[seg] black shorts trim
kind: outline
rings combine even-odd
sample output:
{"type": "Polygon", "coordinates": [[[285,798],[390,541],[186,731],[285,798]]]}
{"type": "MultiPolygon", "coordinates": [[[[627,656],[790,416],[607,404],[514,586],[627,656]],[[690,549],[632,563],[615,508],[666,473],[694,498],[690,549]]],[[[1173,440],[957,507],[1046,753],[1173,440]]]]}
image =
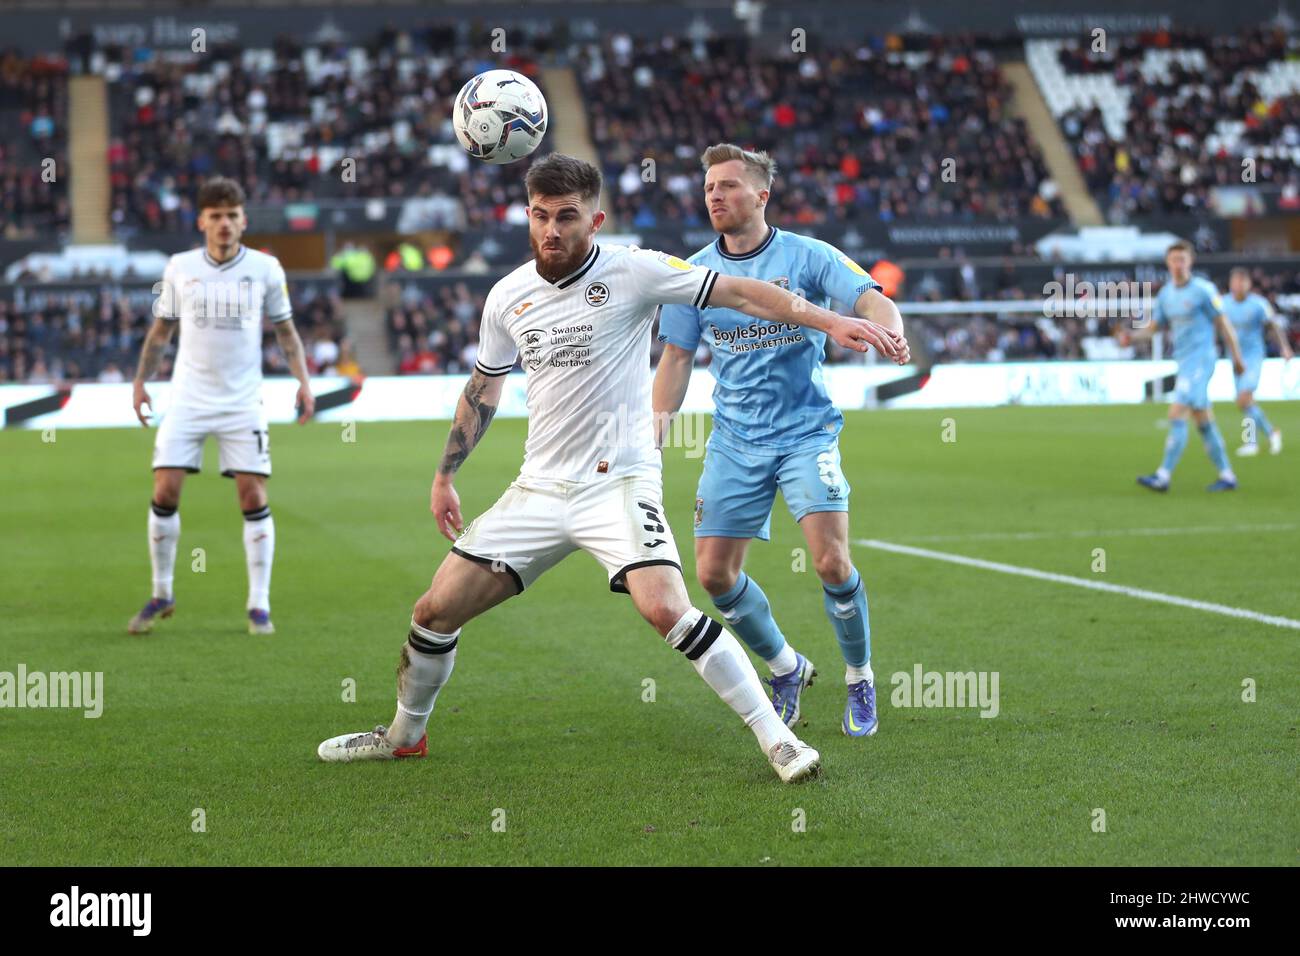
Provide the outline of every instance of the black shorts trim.
{"type": "Polygon", "coordinates": [[[512,567],[502,560],[484,557],[467,552],[453,545],[451,552],[469,560],[482,564],[491,565],[499,563],[511,576],[517,589],[517,594],[523,592],[524,585],[518,573],[512,567]]]}
{"type": "Polygon", "coordinates": [[[624,580],[627,573],[632,570],[652,566],[664,565],[673,567],[682,572],[681,564],[668,559],[651,559],[630,564],[619,570],[610,581],[610,590],[615,593],[630,594],[624,580]]]}
{"type": "Polygon", "coordinates": [[[223,477],[233,478],[238,474],[256,475],[268,478],[272,476],[269,472],[265,472],[242,470],[228,470],[220,472],[223,477]]]}
{"type": "Polygon", "coordinates": [[[187,473],[194,474],[200,473],[201,469],[187,466],[173,465],[156,465],[152,467],[153,472],[162,469],[173,469],[186,471],[187,473]]]}

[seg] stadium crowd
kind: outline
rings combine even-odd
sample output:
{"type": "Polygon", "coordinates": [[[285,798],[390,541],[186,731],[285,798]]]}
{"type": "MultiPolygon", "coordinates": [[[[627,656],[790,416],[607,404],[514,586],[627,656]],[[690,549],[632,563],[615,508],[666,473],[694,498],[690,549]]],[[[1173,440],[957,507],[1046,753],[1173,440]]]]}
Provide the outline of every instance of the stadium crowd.
{"type": "Polygon", "coordinates": [[[468,26],[464,23],[411,32],[384,29],[368,47],[305,45],[281,36],[263,50],[222,48],[180,59],[157,50],[107,48],[94,60],[110,84],[113,139],[110,148],[113,226],[121,235],[136,230],[183,230],[193,221],[192,198],[201,179],[219,173],[239,179],[252,202],[291,202],[328,198],[397,198],[405,200],[425,228],[479,227],[504,220],[512,207],[520,207],[524,190],[518,174],[471,160],[456,143],[450,121],[451,105],[465,78],[495,65],[534,75],[539,68],[524,30],[512,38],[511,55],[484,60],[468,40],[468,26]]]}
{"type": "Polygon", "coordinates": [[[782,179],[770,202],[770,221],[792,227],[830,221],[888,221],[907,218],[971,219],[1063,216],[1062,203],[1021,120],[1009,114],[1009,87],[988,47],[971,37],[916,38],[872,37],[861,43],[799,53],[770,51],[745,38],[642,40],[619,34],[582,48],[576,62],[589,110],[589,124],[604,167],[618,221],[644,227],[667,224],[706,224],[698,154],[725,130],[729,140],[768,151],[778,160],[782,179]]]}
{"type": "MultiPolygon", "coordinates": [[[[11,301],[0,298],[0,383],[54,384],[82,381],[114,382],[129,381],[134,376],[140,349],[152,318],[149,309],[135,306],[114,286],[101,289],[93,304],[68,304],[35,309],[20,309],[11,301]]],[[[360,374],[347,337],[342,304],[337,295],[320,295],[310,298],[294,297],[294,319],[303,339],[311,374],[360,374]]],[[[263,371],[267,374],[289,374],[270,326],[264,330],[263,371]]],[[[158,374],[164,379],[171,377],[176,342],[174,338],[158,374]]]]}
{"type": "Polygon", "coordinates": [[[1106,53],[1094,53],[1086,43],[1070,42],[1059,53],[1062,66],[1071,74],[1107,74],[1130,95],[1123,139],[1115,140],[1108,134],[1100,106],[1079,107],[1065,113],[1059,120],[1091,192],[1112,222],[1143,215],[1214,211],[1214,188],[1251,182],[1281,187],[1292,203],[1300,203],[1300,89],[1270,97],[1260,90],[1260,76],[1272,66],[1300,57],[1300,42],[1274,28],[1257,28],[1235,35],[1163,30],[1116,40],[1106,53]],[[1171,52],[1162,69],[1152,69],[1144,57],[1149,50],[1171,52]],[[1243,159],[1255,160],[1248,179],[1243,159]]]}
{"type": "Polygon", "coordinates": [[[61,57],[24,57],[12,50],[0,52],[0,126],[6,133],[0,140],[0,239],[17,239],[63,235],[69,228],[67,133],[68,100],[67,65],[61,57]]]}

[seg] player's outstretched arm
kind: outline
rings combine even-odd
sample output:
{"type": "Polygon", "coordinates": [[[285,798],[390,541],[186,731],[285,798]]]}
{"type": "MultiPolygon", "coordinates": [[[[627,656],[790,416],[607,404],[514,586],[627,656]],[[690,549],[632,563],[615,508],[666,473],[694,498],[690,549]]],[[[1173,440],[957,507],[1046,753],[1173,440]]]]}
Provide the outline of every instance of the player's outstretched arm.
{"type": "Polygon", "coordinates": [[[300,384],[296,398],[299,424],[303,424],[314,415],[315,401],[310,389],[308,370],[303,343],[292,319],[287,319],[273,324],[278,344],[290,370],[300,384]]]}
{"type": "Polygon", "coordinates": [[[655,448],[661,449],[672,418],[680,408],[688,387],[694,359],[693,352],[667,342],[660,359],[654,381],[652,399],[654,418],[655,448]]]}
{"type": "Polygon", "coordinates": [[[437,521],[439,531],[453,542],[463,529],[459,498],[453,486],[454,476],[484,434],[498,407],[504,383],[505,375],[487,376],[475,368],[458,401],[455,416],[431,490],[431,509],[437,521]]]}
{"type": "Polygon", "coordinates": [[[905,364],[907,351],[905,341],[901,335],[870,320],[840,315],[822,308],[771,283],[753,279],[719,274],[708,299],[708,306],[731,308],[766,321],[788,323],[826,332],[838,345],[861,353],[872,347],[899,364],[905,364]]]}
{"type": "Polygon", "coordinates": [[[1237,336],[1234,327],[1225,314],[1219,313],[1215,319],[1216,326],[1226,346],[1233,365],[1234,371],[1238,374],[1242,374],[1245,368],[1237,336]]]}
{"type": "Polygon", "coordinates": [[[150,423],[142,410],[143,406],[148,405],[152,414],[152,406],[144,384],[156,374],[167,346],[174,334],[176,322],[161,318],[155,318],[142,345],[140,357],[133,385],[133,402],[135,412],[143,427],[150,423]]]}

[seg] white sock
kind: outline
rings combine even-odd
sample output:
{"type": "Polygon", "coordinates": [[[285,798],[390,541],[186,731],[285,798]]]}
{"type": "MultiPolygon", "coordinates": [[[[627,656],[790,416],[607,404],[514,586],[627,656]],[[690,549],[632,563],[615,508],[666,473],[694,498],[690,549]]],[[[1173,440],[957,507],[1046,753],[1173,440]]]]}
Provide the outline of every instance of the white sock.
{"type": "Polygon", "coordinates": [[[861,667],[856,667],[852,665],[846,665],[846,671],[845,680],[847,685],[851,685],[866,680],[870,685],[874,686],[874,674],[869,661],[861,667]]]}
{"type": "Polygon", "coordinates": [[[244,513],[245,521],[243,534],[249,582],[247,610],[259,609],[270,612],[269,592],[275,541],[274,522],[268,506],[244,513]]]}
{"type": "Polygon", "coordinates": [[[398,747],[411,747],[425,735],[427,723],[436,703],[437,694],[452,674],[460,629],[451,634],[442,634],[423,627],[412,620],[407,642],[403,647],[398,676],[398,694],[396,714],[387,731],[387,738],[398,747]]]}
{"type": "Polygon", "coordinates": [[[763,689],[752,663],[740,644],[730,632],[695,608],[691,608],[677,623],[665,638],[669,644],[684,653],[704,680],[752,730],[765,754],[777,743],[796,740],[795,736],[777,715],[763,689]]]}
{"type": "Polygon", "coordinates": [[[797,666],[797,654],[787,641],[776,656],[766,662],[774,676],[784,676],[794,671],[797,666]]]}
{"type": "Polygon", "coordinates": [[[1169,482],[1171,476],[1169,471],[1163,467],[1159,467],[1155,473],[1158,480],[1165,483],[1169,482]]]}
{"type": "Polygon", "coordinates": [[[165,509],[152,504],[148,520],[148,530],[152,572],[152,597],[169,600],[173,599],[174,568],[180,531],[180,519],[177,509],[165,509]]]}
{"type": "Polygon", "coordinates": [[[1226,469],[1219,472],[1219,478],[1224,481],[1235,482],[1235,473],[1230,469],[1226,469]]]}

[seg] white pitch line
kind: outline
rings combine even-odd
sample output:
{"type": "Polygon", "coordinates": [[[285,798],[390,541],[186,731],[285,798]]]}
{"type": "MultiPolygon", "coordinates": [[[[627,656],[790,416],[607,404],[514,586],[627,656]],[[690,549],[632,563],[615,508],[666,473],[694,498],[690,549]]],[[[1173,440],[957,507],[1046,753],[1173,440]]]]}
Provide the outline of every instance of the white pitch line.
{"type": "Polygon", "coordinates": [[[1300,525],[1294,524],[1223,525],[1221,526],[1195,526],[1054,531],[1000,532],[915,536],[911,540],[927,542],[949,542],[995,540],[1040,540],[1066,537],[1077,538],[1105,537],[1135,535],[1146,536],[1162,536],[1188,534],[1279,532],[1296,530],[1300,525]]]}
{"type": "Polygon", "coordinates": [[[1117,585],[1002,563],[871,539],[859,539],[854,543],[875,549],[1042,580],[1111,593],[1253,621],[1277,627],[1300,630],[1300,620],[1265,614],[1251,610],[1191,599],[1138,588],[1117,585]]]}

